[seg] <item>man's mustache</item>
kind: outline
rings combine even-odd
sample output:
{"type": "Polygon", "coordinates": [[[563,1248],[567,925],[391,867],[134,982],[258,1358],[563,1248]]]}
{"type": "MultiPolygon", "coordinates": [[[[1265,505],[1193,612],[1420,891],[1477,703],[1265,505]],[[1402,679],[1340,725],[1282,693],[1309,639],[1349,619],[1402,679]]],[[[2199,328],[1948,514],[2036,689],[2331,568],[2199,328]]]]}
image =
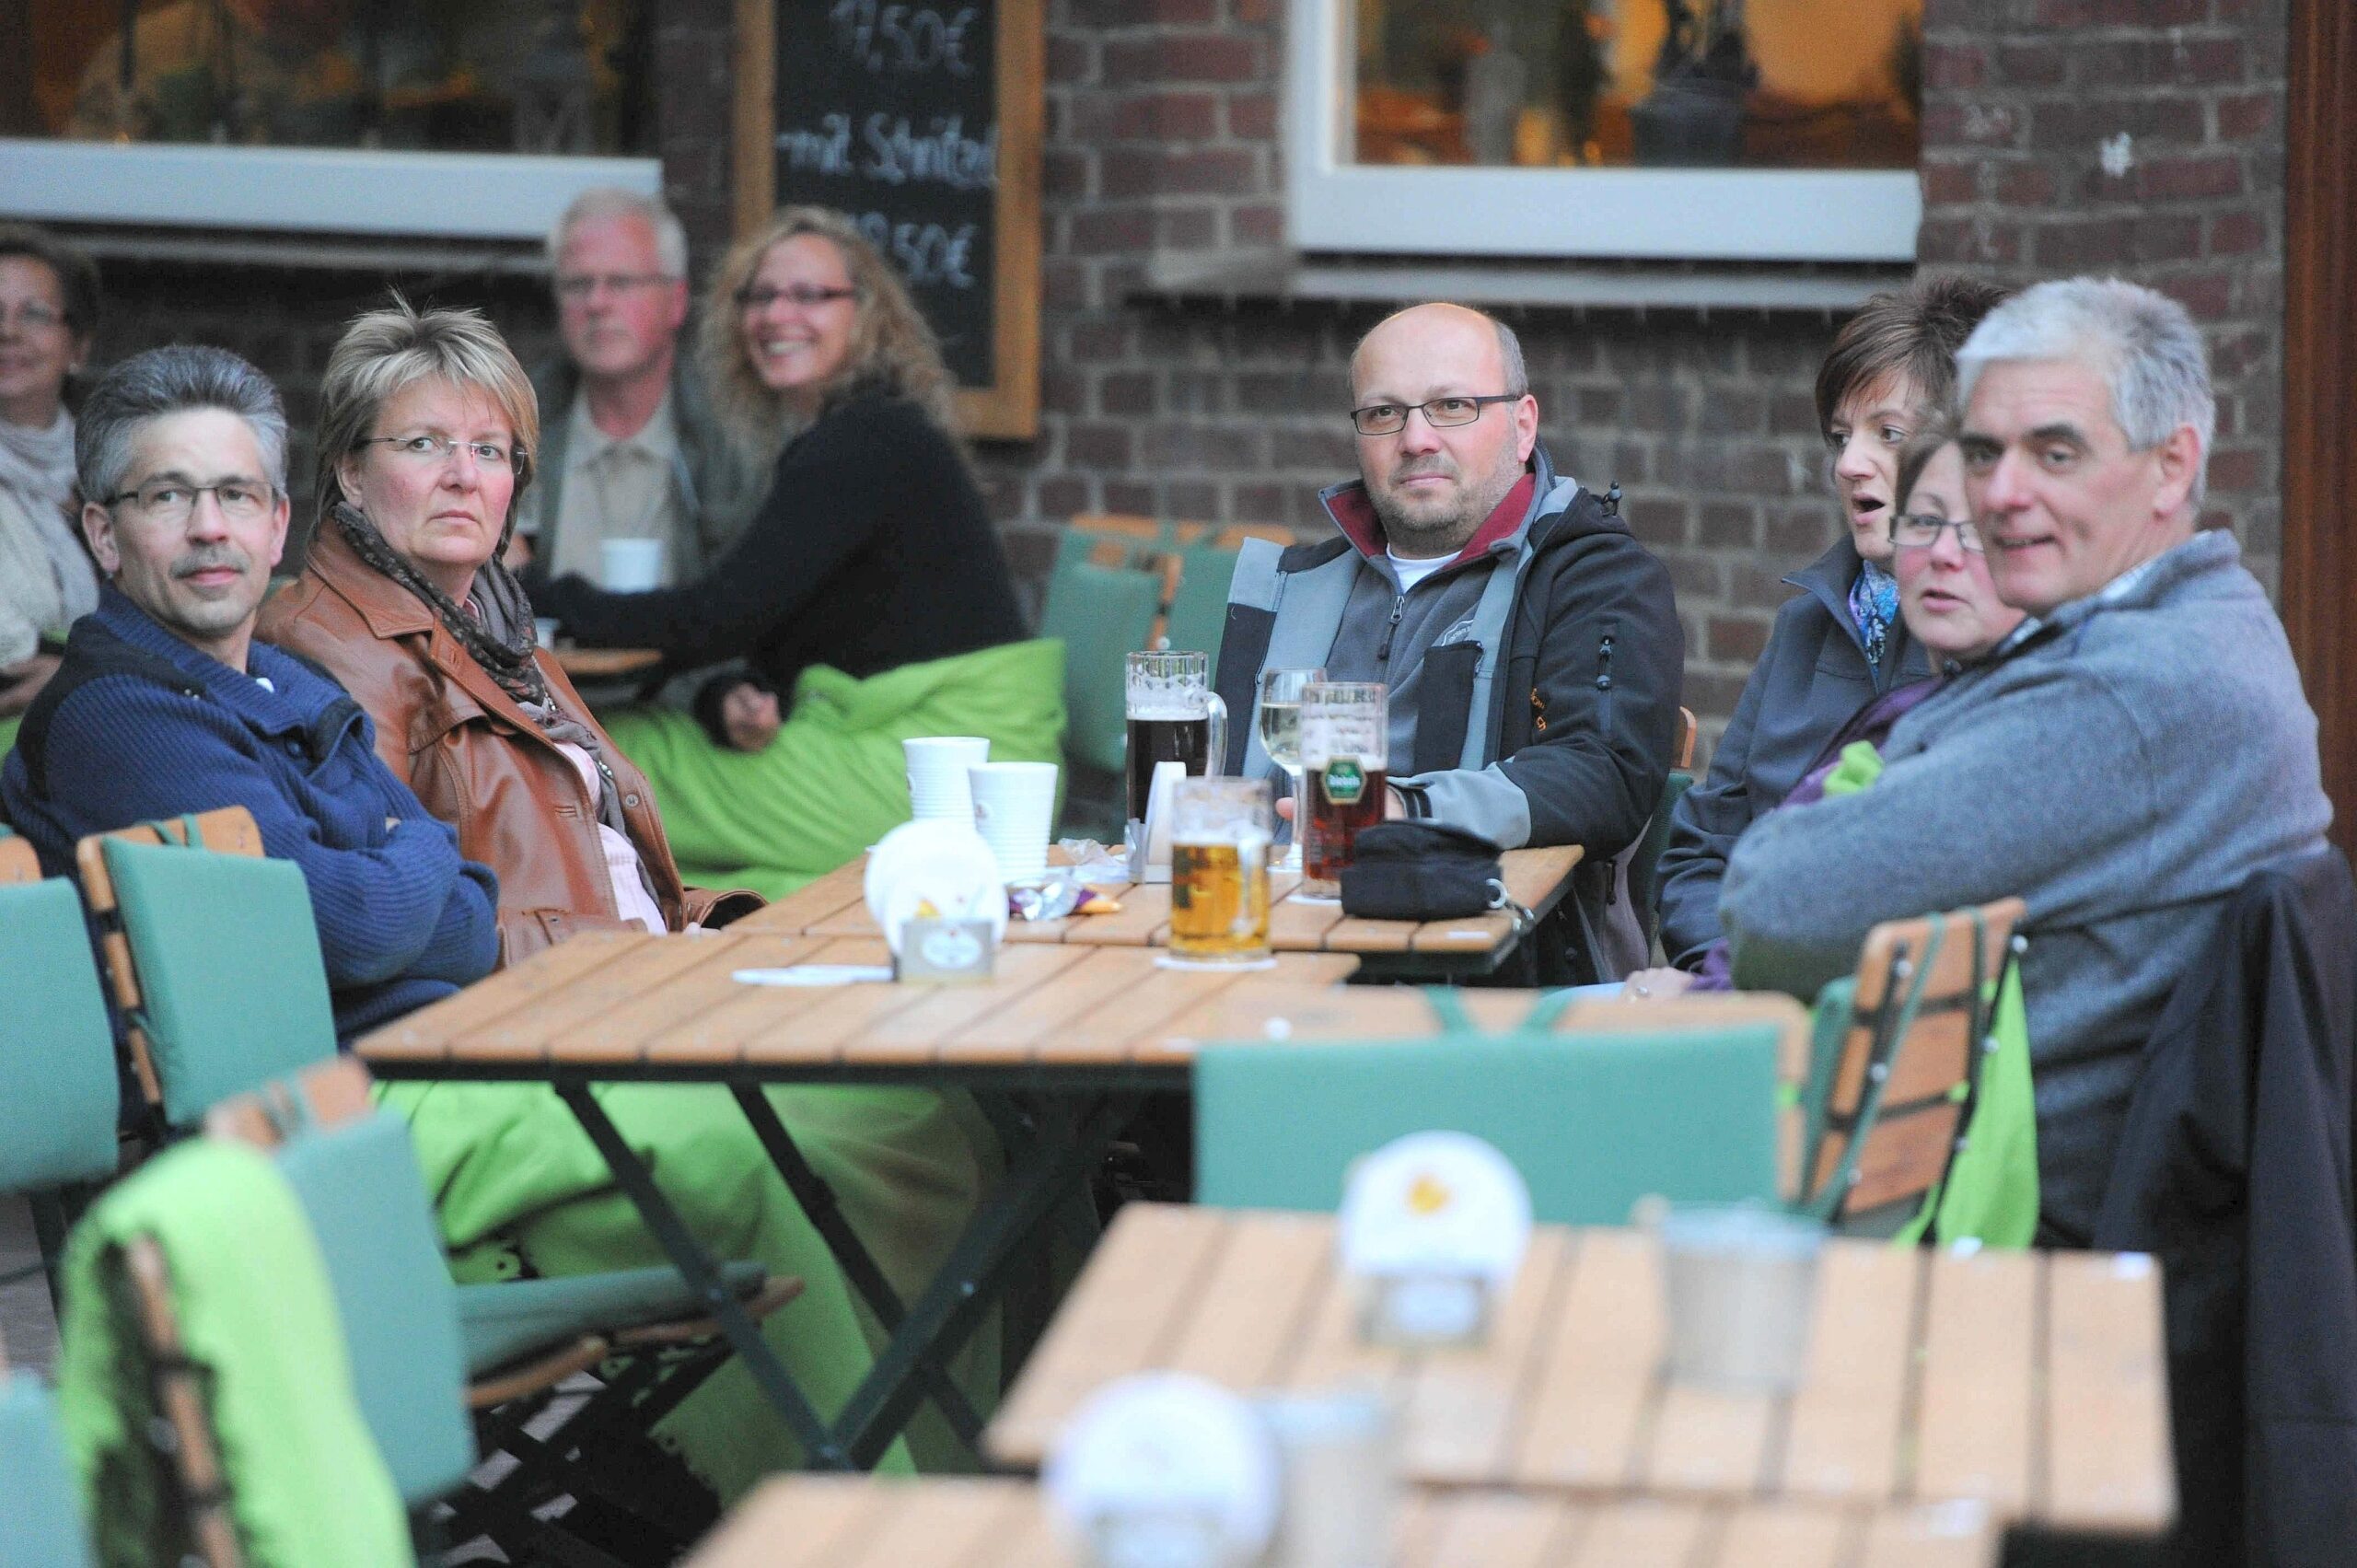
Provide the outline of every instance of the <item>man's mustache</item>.
{"type": "Polygon", "coordinates": [[[169,570],[174,579],[184,579],[203,571],[226,568],[244,574],[250,569],[251,560],[246,552],[232,546],[199,548],[177,559],[169,570]]]}
{"type": "Polygon", "coordinates": [[[1454,479],[1459,477],[1457,466],[1444,459],[1412,459],[1400,464],[1393,470],[1392,482],[1396,484],[1413,479],[1426,477],[1439,477],[1454,479]]]}

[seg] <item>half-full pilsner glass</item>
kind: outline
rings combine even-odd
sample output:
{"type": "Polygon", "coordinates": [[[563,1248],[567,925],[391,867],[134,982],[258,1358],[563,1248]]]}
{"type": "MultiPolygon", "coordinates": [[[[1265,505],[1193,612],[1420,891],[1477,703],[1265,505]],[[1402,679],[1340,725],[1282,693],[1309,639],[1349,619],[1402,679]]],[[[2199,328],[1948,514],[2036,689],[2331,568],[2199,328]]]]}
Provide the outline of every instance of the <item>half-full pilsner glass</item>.
{"type": "Polygon", "coordinates": [[[1305,669],[1270,669],[1260,672],[1258,694],[1258,733],[1265,753],[1287,775],[1295,808],[1291,847],[1274,865],[1274,870],[1297,871],[1301,868],[1302,823],[1306,821],[1300,743],[1300,703],[1302,691],[1307,685],[1326,679],[1323,668],[1305,669]]]}
{"type": "Polygon", "coordinates": [[[1306,685],[1302,697],[1302,754],[1308,807],[1306,831],[1303,834],[1305,878],[1296,896],[1329,899],[1340,897],[1340,873],[1351,863],[1357,831],[1383,819],[1387,791],[1387,688],[1375,682],[1321,682],[1306,685]]]}
{"type": "Polygon", "coordinates": [[[1270,784],[1267,780],[1214,778],[1185,780],[1178,789],[1172,846],[1170,955],[1191,964],[1249,966],[1269,958],[1270,907],[1269,866],[1274,823],[1270,784]]]}

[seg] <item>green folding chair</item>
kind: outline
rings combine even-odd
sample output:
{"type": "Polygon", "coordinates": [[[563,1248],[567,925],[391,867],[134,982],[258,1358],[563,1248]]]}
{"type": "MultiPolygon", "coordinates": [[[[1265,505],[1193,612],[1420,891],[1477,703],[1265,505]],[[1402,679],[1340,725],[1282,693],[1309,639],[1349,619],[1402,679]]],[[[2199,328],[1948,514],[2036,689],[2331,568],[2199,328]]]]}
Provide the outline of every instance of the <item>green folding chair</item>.
{"type": "Polygon", "coordinates": [[[1159,571],[1133,563],[1131,540],[1071,528],[1060,540],[1042,618],[1041,635],[1062,639],[1066,645],[1067,753],[1074,760],[1108,772],[1123,770],[1126,756],[1125,656],[1147,646],[1162,602],[1163,580],[1159,571]],[[1101,551],[1115,555],[1116,563],[1105,564],[1091,558],[1101,551]]]}
{"type": "Polygon", "coordinates": [[[1490,1034],[1474,1028],[1455,993],[1435,988],[1423,993],[1434,1016],[1432,1036],[1382,1041],[1219,1043],[1199,1049],[1195,1070],[1198,1201],[1216,1206],[1325,1211],[1338,1206],[1350,1164],[1397,1137],[1422,1130],[1460,1130],[1495,1144],[1529,1183],[1535,1218],[1559,1224],[1624,1224],[1636,1199],[1653,1193],[1678,1201],[1778,1200],[1778,1065],[1800,1015],[1709,1024],[1688,1010],[1648,1022],[1642,1008],[1617,1009],[1605,1028],[1555,1031],[1567,999],[1545,998],[1516,1029],[1490,1034]]]}
{"type": "Polygon", "coordinates": [[[121,1098],[113,1037],[74,885],[63,878],[41,880],[30,849],[21,838],[0,839],[0,972],[6,975],[8,1022],[0,1031],[0,1191],[26,1193],[30,1203],[42,1263],[0,1277],[1,1284],[46,1270],[54,1297],[56,1260],[62,1251],[65,1225],[87,1186],[112,1176],[119,1161],[117,1126],[121,1098]]]}
{"type": "Polygon", "coordinates": [[[1659,918],[1657,877],[1659,862],[1668,842],[1675,807],[1697,782],[1691,767],[1698,726],[1692,711],[1680,707],[1681,737],[1676,765],[1666,773],[1662,794],[1629,863],[1627,876],[1630,896],[1639,914],[1643,936],[1649,945],[1657,934],[1659,918]]]}
{"type": "MultiPolygon", "coordinates": [[[[662,1419],[726,1358],[726,1342],[679,1274],[667,1267],[459,1286],[451,1283],[406,1125],[375,1108],[365,1065],[348,1056],[214,1108],[205,1132],[273,1149],[317,1237],[343,1319],[358,1403],[403,1499],[413,1508],[442,1499],[452,1504],[448,1533],[459,1542],[486,1534],[511,1555],[546,1546],[566,1561],[582,1561],[578,1544],[534,1516],[599,1442],[662,1419]],[[605,1387],[555,1433],[528,1439],[524,1432],[566,1379],[596,1368],[605,1387]],[[469,1481],[478,1450],[469,1411],[475,1411],[484,1449],[514,1452],[518,1465],[479,1486],[469,1481]]],[[[726,1265],[722,1279],[758,1321],[800,1293],[799,1280],[771,1280],[757,1263],[726,1265]]]]}
{"type": "Polygon", "coordinates": [[[1199,650],[1210,654],[1214,669],[1225,633],[1228,593],[1240,551],[1209,541],[1188,546],[1178,552],[1180,576],[1170,600],[1166,621],[1166,638],[1173,650],[1199,650]]]}
{"type": "Polygon", "coordinates": [[[1976,1124],[1982,1113],[2030,1115],[2029,1108],[1984,1098],[1984,1074],[1997,1046],[1991,1022],[1995,1003],[2024,944],[2015,933],[2026,909],[2018,898],[1990,905],[1878,924],[1867,935],[1855,975],[1829,981],[1817,1000],[1809,1071],[1800,1095],[1803,1157],[1795,1206],[1829,1222],[1865,1231],[1892,1229],[1935,1203],[1961,1152],[1976,1132],[1997,1132],[1976,1124]]]}
{"type": "Polygon", "coordinates": [[[70,1472],[55,1424],[52,1399],[48,1389],[29,1373],[8,1371],[0,1360],[0,1494],[7,1500],[0,1508],[0,1568],[89,1568],[94,1557],[79,1504],[80,1491],[70,1472]]]}

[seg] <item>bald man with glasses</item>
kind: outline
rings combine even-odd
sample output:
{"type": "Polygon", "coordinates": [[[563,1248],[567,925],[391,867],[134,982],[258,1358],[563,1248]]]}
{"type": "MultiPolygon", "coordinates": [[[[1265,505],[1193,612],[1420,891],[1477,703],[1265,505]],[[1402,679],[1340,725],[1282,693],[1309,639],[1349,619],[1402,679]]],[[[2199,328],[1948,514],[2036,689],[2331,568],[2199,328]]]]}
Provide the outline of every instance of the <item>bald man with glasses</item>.
{"type": "MultiPolygon", "coordinates": [[[[1626,886],[1626,858],[1656,805],[1677,741],[1684,645],[1667,571],[1632,538],[1616,505],[1557,470],[1538,436],[1540,414],[1512,330],[1477,310],[1432,303],[1399,311],[1367,332],[1352,357],[1349,413],[1361,477],[1320,493],[1338,536],[1289,548],[1248,544],[1232,581],[1217,685],[1234,714],[1251,713],[1260,670],[1322,667],[1331,681],[1382,681],[1389,690],[1390,814],[1476,831],[1505,847],[1578,843],[1587,852],[1567,904],[1579,929],[1540,946],[1538,980],[1613,979],[1646,962],[1646,943],[1626,886]]],[[[1272,771],[1252,722],[1229,726],[1229,767],[1256,776],[1272,771]]]]}

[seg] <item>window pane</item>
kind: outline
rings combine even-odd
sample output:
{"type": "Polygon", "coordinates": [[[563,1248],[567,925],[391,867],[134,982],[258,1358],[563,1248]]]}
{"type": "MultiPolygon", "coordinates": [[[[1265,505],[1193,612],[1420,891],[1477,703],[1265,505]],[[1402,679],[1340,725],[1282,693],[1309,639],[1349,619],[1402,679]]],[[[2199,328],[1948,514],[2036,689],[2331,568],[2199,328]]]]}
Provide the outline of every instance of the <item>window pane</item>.
{"type": "Polygon", "coordinates": [[[34,132],[69,139],[451,151],[633,155],[652,151],[650,0],[31,0],[31,103],[10,106],[14,122],[34,132]]]}
{"type": "Polygon", "coordinates": [[[1921,0],[1335,0],[1355,6],[1357,56],[1355,161],[1365,164],[1912,168],[1917,159],[1921,0]]]}

